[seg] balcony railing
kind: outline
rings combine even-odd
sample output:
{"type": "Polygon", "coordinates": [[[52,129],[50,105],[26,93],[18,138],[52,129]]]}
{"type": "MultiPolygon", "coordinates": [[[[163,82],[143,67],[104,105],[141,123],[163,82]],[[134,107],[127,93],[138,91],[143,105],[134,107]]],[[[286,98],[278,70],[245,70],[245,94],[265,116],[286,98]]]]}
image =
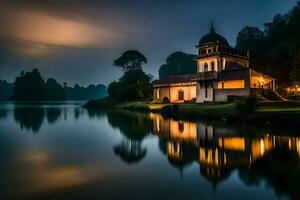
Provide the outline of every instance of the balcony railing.
{"type": "Polygon", "coordinates": [[[198,73],[198,75],[197,79],[200,80],[213,80],[218,79],[218,72],[212,71],[208,71],[210,72],[202,72],[198,73]]]}

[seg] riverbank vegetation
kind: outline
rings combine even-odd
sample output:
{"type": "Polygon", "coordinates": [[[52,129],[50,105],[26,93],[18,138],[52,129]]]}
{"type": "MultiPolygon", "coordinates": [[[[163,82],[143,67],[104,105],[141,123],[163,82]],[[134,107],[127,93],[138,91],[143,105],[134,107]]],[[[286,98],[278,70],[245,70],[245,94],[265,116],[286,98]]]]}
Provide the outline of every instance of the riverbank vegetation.
{"type": "Polygon", "coordinates": [[[159,113],[167,117],[182,119],[209,119],[220,120],[230,122],[254,124],[258,125],[281,126],[285,127],[288,126],[299,127],[298,121],[300,117],[300,101],[274,102],[275,101],[261,102],[248,98],[240,102],[218,103],[196,104],[163,104],[143,101],[121,102],[116,102],[109,98],[105,98],[103,99],[91,101],[84,105],[85,108],[90,109],[123,109],[137,111],[159,113]]]}

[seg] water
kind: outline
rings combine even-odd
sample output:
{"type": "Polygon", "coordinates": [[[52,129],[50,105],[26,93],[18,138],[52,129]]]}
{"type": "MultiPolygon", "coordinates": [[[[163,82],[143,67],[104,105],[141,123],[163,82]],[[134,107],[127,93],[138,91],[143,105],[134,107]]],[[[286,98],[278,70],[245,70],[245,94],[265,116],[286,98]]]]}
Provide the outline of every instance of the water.
{"type": "Polygon", "coordinates": [[[300,195],[299,185],[300,175],[300,137],[292,137],[298,133],[291,133],[262,130],[252,127],[235,127],[220,123],[212,123],[170,120],[156,114],[144,114],[125,111],[88,111],[82,108],[78,104],[24,105],[15,105],[7,103],[0,105],[0,156],[1,160],[0,171],[0,199],[149,199],[291,199],[299,199],[300,195]]]}

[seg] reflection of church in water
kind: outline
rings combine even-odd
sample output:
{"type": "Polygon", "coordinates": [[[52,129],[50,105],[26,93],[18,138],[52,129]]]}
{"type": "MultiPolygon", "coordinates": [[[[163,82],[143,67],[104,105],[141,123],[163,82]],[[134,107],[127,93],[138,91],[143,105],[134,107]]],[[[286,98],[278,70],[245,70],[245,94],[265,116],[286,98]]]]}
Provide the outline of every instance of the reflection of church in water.
{"type": "Polygon", "coordinates": [[[300,138],[296,138],[283,136],[275,136],[268,134],[255,134],[251,136],[233,129],[215,127],[202,123],[189,122],[170,119],[164,119],[161,115],[151,114],[150,116],[153,120],[153,132],[162,138],[160,146],[165,152],[171,164],[173,164],[182,170],[184,166],[196,161],[200,164],[200,173],[209,180],[216,183],[229,175],[231,170],[243,167],[249,168],[253,164],[263,158],[265,154],[273,149],[283,147],[287,147],[289,150],[296,151],[300,159],[300,138]]]}

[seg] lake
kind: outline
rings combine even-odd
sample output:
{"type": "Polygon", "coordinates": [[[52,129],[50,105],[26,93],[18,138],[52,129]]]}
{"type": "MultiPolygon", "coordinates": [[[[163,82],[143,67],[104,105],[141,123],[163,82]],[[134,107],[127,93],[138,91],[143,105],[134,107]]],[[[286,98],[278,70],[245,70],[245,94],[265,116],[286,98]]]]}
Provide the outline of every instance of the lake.
{"type": "Polygon", "coordinates": [[[1,199],[150,199],[250,199],[300,199],[299,183],[300,177],[300,133],[261,129],[253,127],[228,125],[223,122],[211,122],[167,119],[158,114],[150,114],[127,111],[89,111],[81,108],[80,103],[25,105],[15,105],[10,103],[0,104],[0,151],[1,199]]]}

